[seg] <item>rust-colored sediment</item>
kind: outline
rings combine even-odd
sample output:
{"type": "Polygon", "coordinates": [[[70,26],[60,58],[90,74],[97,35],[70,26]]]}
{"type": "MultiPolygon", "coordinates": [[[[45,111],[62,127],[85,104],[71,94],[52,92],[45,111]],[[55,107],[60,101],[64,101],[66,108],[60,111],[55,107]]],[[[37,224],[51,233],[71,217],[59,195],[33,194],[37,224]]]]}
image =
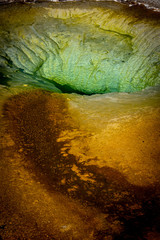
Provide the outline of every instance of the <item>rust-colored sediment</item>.
{"type": "Polygon", "coordinates": [[[128,239],[143,239],[144,237],[148,240],[158,239],[160,217],[159,210],[160,204],[159,200],[160,194],[158,170],[158,134],[159,126],[157,113],[152,114],[152,118],[148,115],[136,121],[124,124],[122,129],[121,124],[108,129],[99,135],[89,132],[84,133],[73,119],[68,109],[68,103],[65,95],[53,94],[41,91],[31,91],[13,96],[4,103],[3,110],[1,140],[2,146],[1,150],[0,175],[1,185],[0,192],[1,204],[0,233],[1,239],[61,239],[66,240],[75,239],[79,240],[128,239]],[[139,173],[137,183],[136,176],[129,175],[139,173]],[[139,175],[144,179],[140,183],[139,175]],[[71,137],[64,137],[68,133],[71,137]],[[155,171],[155,178],[152,177],[155,171]]]}

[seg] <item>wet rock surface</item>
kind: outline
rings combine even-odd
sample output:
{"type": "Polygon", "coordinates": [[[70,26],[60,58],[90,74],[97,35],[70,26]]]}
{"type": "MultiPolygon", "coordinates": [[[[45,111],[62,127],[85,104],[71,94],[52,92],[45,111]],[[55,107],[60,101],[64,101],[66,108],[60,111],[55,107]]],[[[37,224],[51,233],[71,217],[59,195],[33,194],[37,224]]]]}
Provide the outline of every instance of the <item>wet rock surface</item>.
{"type": "MultiPolygon", "coordinates": [[[[154,8],[152,9],[157,8],[157,11],[160,7],[160,3],[159,0],[120,0],[115,2],[120,2],[131,5],[140,4],[145,5],[147,7],[152,8],[154,8]]],[[[4,3],[19,2],[28,2],[32,3],[33,1],[33,3],[38,2],[43,2],[43,0],[36,1],[34,0],[0,0],[0,3],[4,3]]],[[[57,0],[57,2],[67,2],[67,0],[57,0]]],[[[105,2],[109,1],[109,0],[105,0],[107,1],[105,2]]],[[[50,1],[52,0],[47,0],[50,1]]],[[[112,1],[114,0],[110,0],[111,1],[112,1]]],[[[54,2],[56,2],[55,0],[54,2]]]]}

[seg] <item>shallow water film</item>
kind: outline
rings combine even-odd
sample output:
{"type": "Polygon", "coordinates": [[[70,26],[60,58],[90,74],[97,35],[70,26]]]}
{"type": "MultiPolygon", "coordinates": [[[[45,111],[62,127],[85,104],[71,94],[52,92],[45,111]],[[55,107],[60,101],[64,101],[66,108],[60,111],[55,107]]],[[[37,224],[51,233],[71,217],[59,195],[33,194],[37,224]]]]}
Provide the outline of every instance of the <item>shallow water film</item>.
{"type": "Polygon", "coordinates": [[[46,3],[1,5],[0,16],[0,136],[0,240],[22,240],[27,239],[48,240],[160,240],[160,82],[160,14],[137,6],[131,7],[118,3],[93,2],[89,3],[65,3],[46,3]]]}

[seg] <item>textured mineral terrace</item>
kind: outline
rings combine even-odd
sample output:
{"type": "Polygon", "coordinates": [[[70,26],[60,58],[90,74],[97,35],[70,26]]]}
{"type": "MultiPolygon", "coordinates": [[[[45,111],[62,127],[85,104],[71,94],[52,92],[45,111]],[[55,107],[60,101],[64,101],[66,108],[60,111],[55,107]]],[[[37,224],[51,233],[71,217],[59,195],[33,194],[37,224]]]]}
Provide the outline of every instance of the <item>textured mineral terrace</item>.
{"type": "Polygon", "coordinates": [[[19,5],[3,7],[0,14],[1,22],[0,39],[1,48],[0,59],[5,77],[15,73],[14,80],[20,72],[25,73],[35,77],[42,78],[48,83],[49,82],[63,90],[88,94],[114,92],[133,92],[152,86],[159,84],[160,80],[159,74],[160,46],[159,35],[160,37],[160,22],[158,17],[154,17],[151,13],[144,16],[144,11],[132,10],[125,6],[120,6],[117,4],[105,7],[106,3],[101,3],[102,7],[97,7],[97,3],[88,4],[79,3],[73,4],[63,3],[63,5],[57,4],[48,7],[39,5],[32,6],[28,5],[21,5],[21,14],[19,14],[19,5]]]}

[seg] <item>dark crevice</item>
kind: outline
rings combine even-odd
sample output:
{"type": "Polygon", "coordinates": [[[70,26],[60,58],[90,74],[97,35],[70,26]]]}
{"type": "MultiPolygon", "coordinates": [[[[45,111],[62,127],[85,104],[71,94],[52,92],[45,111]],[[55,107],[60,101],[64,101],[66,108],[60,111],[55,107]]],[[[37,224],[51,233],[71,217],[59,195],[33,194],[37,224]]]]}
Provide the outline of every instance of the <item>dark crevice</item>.
{"type": "Polygon", "coordinates": [[[4,74],[0,72],[0,84],[2,85],[9,86],[9,82],[8,84],[9,81],[9,78],[4,75],[4,74]]]}

